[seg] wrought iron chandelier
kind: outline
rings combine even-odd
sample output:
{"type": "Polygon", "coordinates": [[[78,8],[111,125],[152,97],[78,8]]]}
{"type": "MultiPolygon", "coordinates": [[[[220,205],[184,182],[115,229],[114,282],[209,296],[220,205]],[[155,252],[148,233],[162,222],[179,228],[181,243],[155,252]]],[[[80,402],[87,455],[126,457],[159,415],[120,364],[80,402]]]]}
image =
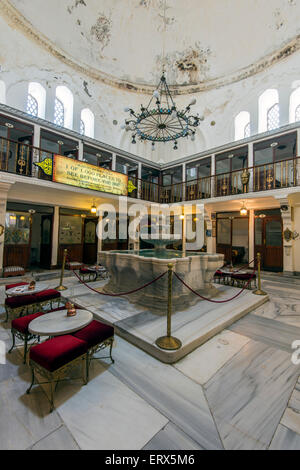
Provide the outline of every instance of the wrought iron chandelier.
{"type": "MultiPolygon", "coordinates": [[[[129,113],[129,117],[125,121],[121,128],[128,132],[132,132],[132,144],[136,144],[136,139],[152,142],[152,150],[155,150],[155,143],[174,141],[174,150],[178,150],[178,139],[184,137],[195,141],[196,129],[204,118],[203,116],[195,115],[190,115],[190,108],[196,103],[196,99],[192,99],[186,108],[181,110],[177,109],[165,77],[165,46],[163,49],[163,71],[160,81],[151,98],[148,105],[145,107],[141,104],[141,111],[137,112],[127,106],[124,111],[129,113]]],[[[166,0],[164,3],[164,36],[167,22],[166,17],[166,0]]]]}

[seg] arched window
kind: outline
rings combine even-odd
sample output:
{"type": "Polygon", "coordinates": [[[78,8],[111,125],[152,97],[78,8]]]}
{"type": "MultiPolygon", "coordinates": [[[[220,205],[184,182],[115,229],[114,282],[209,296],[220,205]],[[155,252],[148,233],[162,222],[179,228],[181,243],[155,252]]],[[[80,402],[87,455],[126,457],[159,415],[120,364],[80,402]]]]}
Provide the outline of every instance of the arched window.
{"type": "Polygon", "coordinates": [[[300,119],[300,86],[291,93],[290,100],[290,106],[289,111],[290,117],[289,119],[290,123],[298,122],[300,119]]]}
{"type": "Polygon", "coordinates": [[[0,102],[4,104],[6,103],[6,86],[4,81],[0,80],[0,102]]]}
{"type": "Polygon", "coordinates": [[[83,120],[81,118],[80,123],[80,133],[81,135],[85,135],[85,124],[83,120]]]}
{"type": "Polygon", "coordinates": [[[81,121],[83,124],[84,128],[84,132],[80,132],[83,134],[87,136],[88,137],[94,138],[94,124],[95,120],[93,112],[90,109],[86,108],[82,110],[81,115],[81,121]]]}
{"type": "Polygon", "coordinates": [[[235,121],[235,140],[240,140],[246,138],[250,136],[250,113],[246,111],[242,111],[236,116],[235,121]]]}
{"type": "Polygon", "coordinates": [[[248,122],[245,127],[244,130],[244,138],[249,138],[251,135],[251,131],[250,122],[248,122]]]}
{"type": "Polygon", "coordinates": [[[74,101],[72,92],[65,86],[58,86],[56,89],[56,94],[54,120],[55,124],[71,129],[73,128],[73,105],[74,101]]]}
{"type": "Polygon", "coordinates": [[[280,112],[278,91],[275,89],[267,89],[259,98],[259,132],[265,132],[268,130],[276,129],[280,124],[280,112]]]}
{"type": "Polygon", "coordinates": [[[300,121],[300,105],[298,105],[295,111],[295,122],[296,122],[300,121]]]}
{"type": "Polygon", "coordinates": [[[64,126],[65,116],[64,106],[62,102],[57,98],[56,97],[55,102],[54,119],[54,123],[59,126],[63,127],[64,126]]]}
{"type": "Polygon", "coordinates": [[[267,117],[267,129],[268,131],[276,129],[279,127],[279,121],[280,117],[279,112],[279,105],[280,104],[276,103],[268,110],[267,117]]]}
{"type": "Polygon", "coordinates": [[[46,98],[46,91],[44,87],[39,83],[35,82],[30,82],[28,88],[27,109],[27,113],[40,118],[45,118],[46,98]]]}
{"type": "Polygon", "coordinates": [[[27,103],[27,113],[33,116],[37,117],[38,115],[38,103],[36,99],[30,94],[28,94],[27,103]]]}

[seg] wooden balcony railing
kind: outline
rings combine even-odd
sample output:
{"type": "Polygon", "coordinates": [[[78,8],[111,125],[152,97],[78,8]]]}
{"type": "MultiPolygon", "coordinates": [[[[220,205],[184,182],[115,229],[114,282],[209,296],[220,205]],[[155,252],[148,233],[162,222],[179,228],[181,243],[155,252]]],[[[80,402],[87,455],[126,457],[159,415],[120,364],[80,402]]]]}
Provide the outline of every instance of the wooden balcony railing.
{"type": "MultiPolygon", "coordinates": [[[[265,164],[225,173],[163,187],[158,184],[142,180],[135,177],[129,177],[133,187],[127,196],[157,203],[175,203],[241,194],[250,192],[265,191],[291,187],[300,186],[300,156],[276,162],[265,164]]],[[[12,173],[24,176],[32,176],[51,181],[52,177],[47,175],[35,166],[32,162],[40,162],[47,158],[53,158],[53,153],[27,144],[0,137],[0,171],[12,173]]]]}

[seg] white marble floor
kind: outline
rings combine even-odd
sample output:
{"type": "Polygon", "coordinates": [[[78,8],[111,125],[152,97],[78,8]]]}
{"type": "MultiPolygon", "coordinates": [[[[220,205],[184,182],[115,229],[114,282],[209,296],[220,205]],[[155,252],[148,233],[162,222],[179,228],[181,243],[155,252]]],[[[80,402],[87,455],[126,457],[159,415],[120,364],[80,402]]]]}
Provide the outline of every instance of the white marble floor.
{"type": "MultiPolygon", "coordinates": [[[[159,450],[234,449],[300,449],[300,367],[291,363],[291,342],[300,338],[300,305],[299,282],[278,278],[263,282],[263,287],[270,294],[271,302],[260,307],[219,334],[173,365],[163,364],[118,336],[113,351],[115,365],[102,361],[94,361],[90,381],[87,386],[83,386],[77,381],[60,384],[55,395],[56,410],[50,415],[46,387],[36,387],[29,396],[25,393],[30,377],[27,365],[22,365],[21,348],[6,356],[6,364],[0,364],[0,449],[62,450],[67,449],[135,449],[159,450]]],[[[68,287],[67,296],[85,296],[86,309],[95,310],[95,296],[72,278],[68,278],[64,281],[68,287]]],[[[0,338],[8,350],[11,342],[9,326],[3,323],[4,317],[0,309],[0,338]]],[[[117,312],[120,320],[127,319],[126,303],[117,312]]],[[[0,286],[0,303],[4,303],[4,288],[0,286]]],[[[45,281],[49,287],[56,286],[57,280],[45,281]]]]}

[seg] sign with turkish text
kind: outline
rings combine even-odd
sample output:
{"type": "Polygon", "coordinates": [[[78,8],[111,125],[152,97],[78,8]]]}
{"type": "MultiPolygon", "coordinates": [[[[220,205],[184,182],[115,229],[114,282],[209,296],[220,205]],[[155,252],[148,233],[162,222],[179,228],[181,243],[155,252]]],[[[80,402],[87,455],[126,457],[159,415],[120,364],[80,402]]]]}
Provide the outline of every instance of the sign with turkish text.
{"type": "Polygon", "coordinates": [[[128,176],[83,162],[71,159],[68,157],[58,155],[54,155],[53,162],[53,181],[56,182],[93,190],[119,195],[127,196],[128,192],[128,176]]]}

